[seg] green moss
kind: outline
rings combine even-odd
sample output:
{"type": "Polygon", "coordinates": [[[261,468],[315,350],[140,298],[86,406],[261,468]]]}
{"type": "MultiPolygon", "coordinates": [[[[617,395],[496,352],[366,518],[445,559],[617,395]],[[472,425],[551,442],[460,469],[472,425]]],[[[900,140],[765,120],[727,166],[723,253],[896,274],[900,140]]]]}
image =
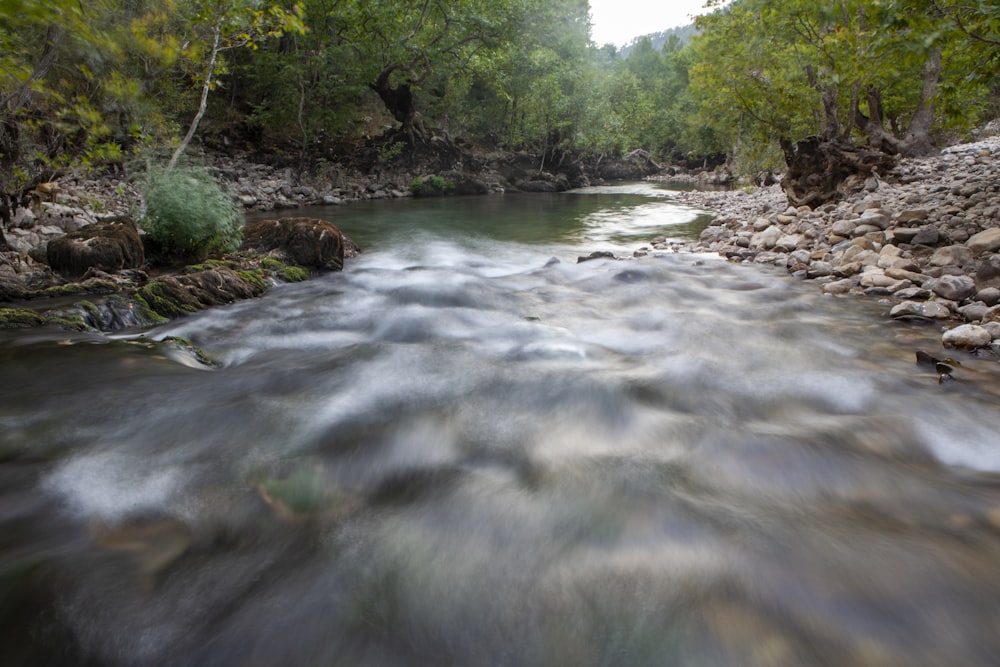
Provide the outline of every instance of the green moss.
{"type": "Polygon", "coordinates": [[[218,268],[223,267],[236,269],[238,265],[235,261],[211,259],[200,263],[191,265],[185,266],[182,273],[193,273],[218,268]]]}
{"type": "Polygon", "coordinates": [[[45,318],[37,312],[25,309],[5,308],[0,308],[0,328],[23,328],[39,326],[45,323],[45,318]]]}
{"type": "Polygon", "coordinates": [[[153,280],[138,291],[136,297],[142,300],[146,307],[158,315],[167,318],[193,313],[199,310],[195,305],[178,300],[166,284],[158,280],[153,280]]]}
{"type": "Polygon", "coordinates": [[[242,280],[255,289],[262,291],[266,290],[268,286],[262,269],[250,269],[248,270],[237,270],[235,272],[242,280]]]}
{"type": "Polygon", "coordinates": [[[301,282],[307,280],[310,276],[309,270],[300,266],[286,266],[279,270],[278,274],[281,279],[287,282],[301,282]]]}
{"type": "Polygon", "coordinates": [[[284,263],[274,257],[260,256],[259,260],[262,268],[272,271],[280,271],[287,267],[284,263]]]}
{"type": "Polygon", "coordinates": [[[134,311],[138,320],[147,326],[167,322],[168,318],[160,314],[153,309],[140,292],[132,296],[132,300],[135,305],[134,311]]]}
{"type": "Polygon", "coordinates": [[[90,324],[82,313],[75,313],[62,311],[55,313],[47,313],[45,319],[45,324],[58,327],[69,331],[90,332],[99,331],[90,324]]]}

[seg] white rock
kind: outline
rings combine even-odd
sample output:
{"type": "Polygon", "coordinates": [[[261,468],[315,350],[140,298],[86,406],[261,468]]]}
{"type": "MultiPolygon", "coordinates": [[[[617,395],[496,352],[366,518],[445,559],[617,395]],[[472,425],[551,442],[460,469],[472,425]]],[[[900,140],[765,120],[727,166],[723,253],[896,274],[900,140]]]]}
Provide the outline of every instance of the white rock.
{"type": "Polygon", "coordinates": [[[979,325],[965,324],[958,326],[943,333],[942,338],[942,343],[945,347],[949,347],[961,349],[973,349],[987,346],[992,342],[993,337],[988,329],[979,325]]]}

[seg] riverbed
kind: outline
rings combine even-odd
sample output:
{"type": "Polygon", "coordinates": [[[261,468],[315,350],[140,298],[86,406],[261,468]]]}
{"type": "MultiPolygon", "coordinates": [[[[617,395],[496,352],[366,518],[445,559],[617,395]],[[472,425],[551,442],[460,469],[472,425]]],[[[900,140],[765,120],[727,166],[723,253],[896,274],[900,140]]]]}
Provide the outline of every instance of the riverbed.
{"type": "Polygon", "coordinates": [[[892,322],[877,299],[840,301],[775,269],[731,264],[709,255],[661,252],[625,261],[576,259],[599,250],[625,255],[652,237],[695,239],[711,216],[676,203],[668,189],[638,184],[550,195],[377,202],[299,212],[329,218],[366,250],[340,273],[274,288],[263,297],[179,319],[155,329],[104,336],[39,330],[0,333],[0,622],[4,664],[151,665],[992,665],[1000,661],[1000,441],[1000,377],[993,359],[962,355],[951,380],[915,363],[916,350],[943,356],[937,328],[892,322]],[[186,337],[217,362],[215,366],[157,340],[186,337]]]}

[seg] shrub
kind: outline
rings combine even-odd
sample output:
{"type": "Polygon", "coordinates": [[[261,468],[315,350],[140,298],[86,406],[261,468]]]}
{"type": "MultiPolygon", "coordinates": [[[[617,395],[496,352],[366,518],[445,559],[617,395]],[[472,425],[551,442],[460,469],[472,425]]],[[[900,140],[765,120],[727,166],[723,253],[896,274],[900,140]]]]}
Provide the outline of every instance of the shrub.
{"type": "Polygon", "coordinates": [[[419,177],[415,178],[411,183],[409,187],[412,194],[416,196],[439,196],[453,191],[456,187],[454,183],[438,175],[433,175],[426,179],[419,177]]]}
{"type": "Polygon", "coordinates": [[[234,251],[239,247],[242,234],[242,214],[230,197],[215,181],[205,169],[188,167],[169,170],[151,170],[142,187],[146,211],[140,223],[152,241],[161,247],[165,254],[183,259],[201,259],[212,253],[234,251]]]}

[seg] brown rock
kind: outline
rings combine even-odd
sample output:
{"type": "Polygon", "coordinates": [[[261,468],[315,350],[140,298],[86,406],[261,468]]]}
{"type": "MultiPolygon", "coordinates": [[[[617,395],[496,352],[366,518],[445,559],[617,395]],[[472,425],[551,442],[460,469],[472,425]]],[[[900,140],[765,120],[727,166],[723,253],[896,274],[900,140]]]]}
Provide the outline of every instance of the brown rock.
{"type": "Polygon", "coordinates": [[[309,268],[331,271],[339,271],[343,269],[344,258],[352,256],[352,248],[357,248],[331,223],[319,219],[286,217],[278,219],[266,220],[248,225],[244,232],[243,248],[259,252],[277,252],[285,256],[288,262],[309,268]]]}
{"type": "Polygon", "coordinates": [[[143,246],[135,224],[129,220],[121,220],[109,223],[90,225],[80,230],[49,241],[46,252],[48,264],[58,273],[71,277],[79,277],[92,268],[112,272],[128,269],[141,268],[145,260],[143,246]]]}

